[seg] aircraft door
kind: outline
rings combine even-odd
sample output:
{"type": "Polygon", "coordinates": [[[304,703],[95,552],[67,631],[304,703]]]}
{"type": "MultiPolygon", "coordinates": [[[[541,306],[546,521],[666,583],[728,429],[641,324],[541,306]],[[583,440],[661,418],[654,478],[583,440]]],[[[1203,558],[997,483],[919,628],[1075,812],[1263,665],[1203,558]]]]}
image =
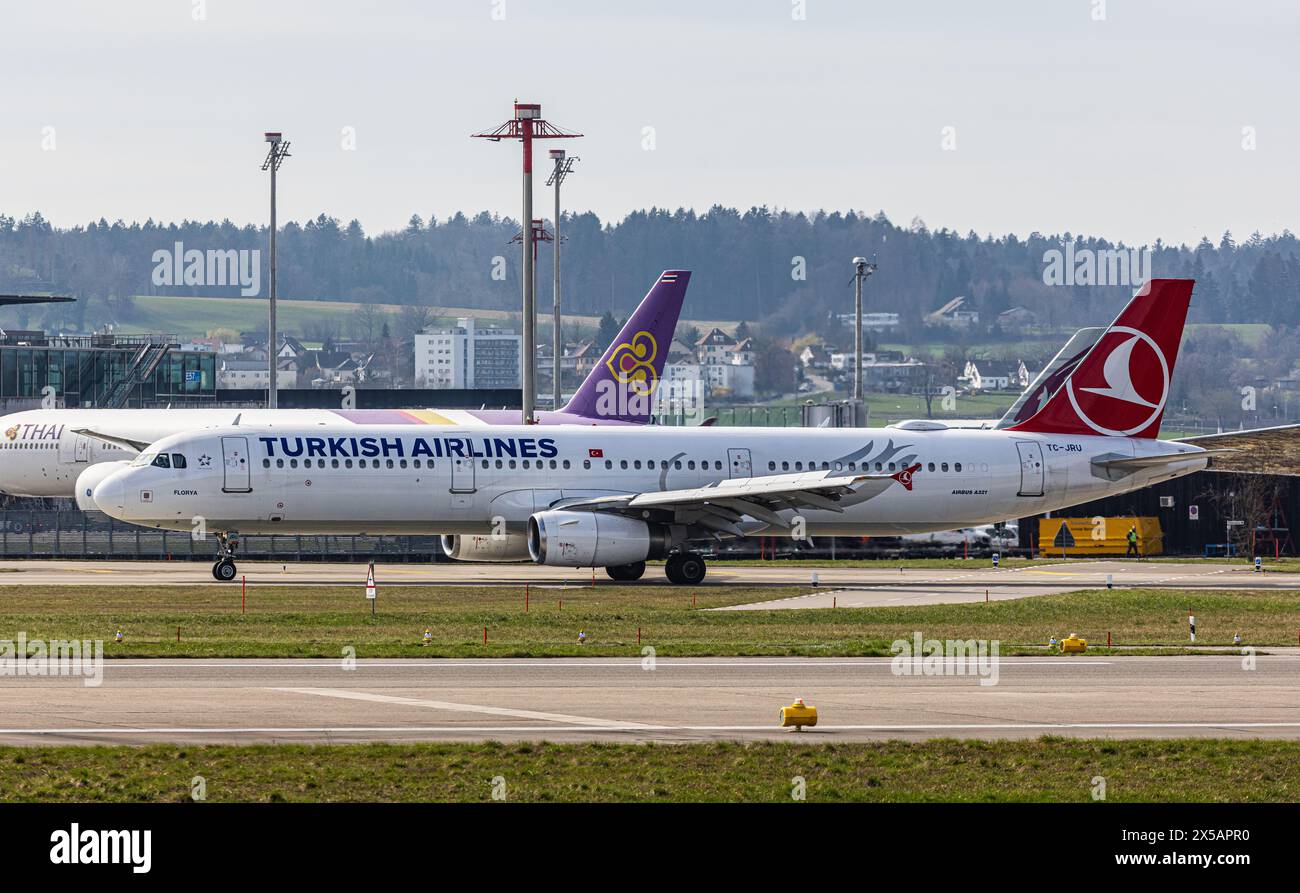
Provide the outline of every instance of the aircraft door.
{"type": "Polygon", "coordinates": [[[247,436],[223,436],[221,439],[224,471],[223,492],[234,493],[244,493],[251,492],[251,474],[250,455],[247,436]]]}
{"type": "Polygon", "coordinates": [[[474,458],[453,457],[452,462],[450,492],[455,493],[472,493],[476,491],[475,474],[475,462],[474,458]]]}
{"type": "Polygon", "coordinates": [[[1044,495],[1045,470],[1041,445],[1037,442],[1025,441],[1016,441],[1020,462],[1020,488],[1018,492],[1018,496],[1038,497],[1044,495]]]}
{"type": "Polygon", "coordinates": [[[64,431],[59,440],[59,457],[61,462],[65,464],[85,463],[89,461],[90,444],[88,438],[84,435],[64,431]]]}
{"type": "Polygon", "coordinates": [[[730,477],[731,479],[752,477],[752,463],[750,450],[741,448],[728,449],[728,461],[730,477]]]}

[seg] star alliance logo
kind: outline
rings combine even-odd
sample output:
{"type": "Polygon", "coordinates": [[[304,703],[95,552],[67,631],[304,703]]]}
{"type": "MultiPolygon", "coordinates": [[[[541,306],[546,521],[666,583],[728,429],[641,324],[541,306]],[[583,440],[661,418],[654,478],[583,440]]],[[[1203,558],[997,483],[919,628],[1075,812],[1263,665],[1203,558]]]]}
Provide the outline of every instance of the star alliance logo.
{"type": "Polygon", "coordinates": [[[211,457],[205,454],[200,456],[198,460],[200,466],[205,468],[210,466],[211,462],[211,457]]]}

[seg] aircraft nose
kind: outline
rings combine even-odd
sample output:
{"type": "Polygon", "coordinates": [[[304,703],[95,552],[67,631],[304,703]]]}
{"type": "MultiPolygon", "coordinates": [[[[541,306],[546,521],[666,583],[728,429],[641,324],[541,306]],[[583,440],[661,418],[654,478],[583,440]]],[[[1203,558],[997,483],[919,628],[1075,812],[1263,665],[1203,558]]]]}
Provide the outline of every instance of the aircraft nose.
{"type": "Polygon", "coordinates": [[[125,505],[125,485],[122,473],[110,475],[110,476],[95,486],[92,497],[94,502],[99,509],[112,517],[121,519],[124,513],[125,505]]]}

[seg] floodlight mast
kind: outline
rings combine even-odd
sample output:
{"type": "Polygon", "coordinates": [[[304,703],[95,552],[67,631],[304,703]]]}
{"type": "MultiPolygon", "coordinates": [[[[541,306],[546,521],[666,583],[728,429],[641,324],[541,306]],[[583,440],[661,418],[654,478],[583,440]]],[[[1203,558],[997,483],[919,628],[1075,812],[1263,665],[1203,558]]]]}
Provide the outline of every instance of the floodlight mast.
{"type": "MultiPolygon", "coordinates": [[[[541,118],[540,104],[515,101],[513,117],[493,130],[472,134],[473,138],[483,138],[495,141],[503,139],[519,139],[522,143],[522,205],[521,224],[528,227],[533,219],[532,182],[532,141],[538,139],[576,138],[583,134],[566,132],[541,118]]],[[[524,424],[535,424],[536,383],[535,378],[536,355],[535,275],[534,254],[528,238],[522,241],[523,269],[522,296],[523,311],[522,406],[522,420],[524,424]]]]}

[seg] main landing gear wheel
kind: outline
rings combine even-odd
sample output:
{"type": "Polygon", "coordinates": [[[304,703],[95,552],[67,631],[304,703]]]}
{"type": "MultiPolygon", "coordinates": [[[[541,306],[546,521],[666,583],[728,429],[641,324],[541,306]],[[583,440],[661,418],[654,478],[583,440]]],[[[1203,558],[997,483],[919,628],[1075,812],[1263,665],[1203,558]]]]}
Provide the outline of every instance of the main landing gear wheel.
{"type": "Polygon", "coordinates": [[[706,565],[704,559],[696,553],[690,552],[672,554],[668,557],[665,568],[666,575],[670,582],[680,585],[696,585],[704,579],[706,572],[706,565]]]}
{"type": "Polygon", "coordinates": [[[643,576],[646,566],[644,561],[615,566],[610,566],[605,568],[607,575],[613,580],[621,582],[628,582],[638,580],[643,576]]]}
{"type": "Polygon", "coordinates": [[[234,561],[229,558],[222,558],[213,565],[212,572],[215,579],[221,582],[227,582],[231,581],[235,578],[237,571],[234,561]]]}

